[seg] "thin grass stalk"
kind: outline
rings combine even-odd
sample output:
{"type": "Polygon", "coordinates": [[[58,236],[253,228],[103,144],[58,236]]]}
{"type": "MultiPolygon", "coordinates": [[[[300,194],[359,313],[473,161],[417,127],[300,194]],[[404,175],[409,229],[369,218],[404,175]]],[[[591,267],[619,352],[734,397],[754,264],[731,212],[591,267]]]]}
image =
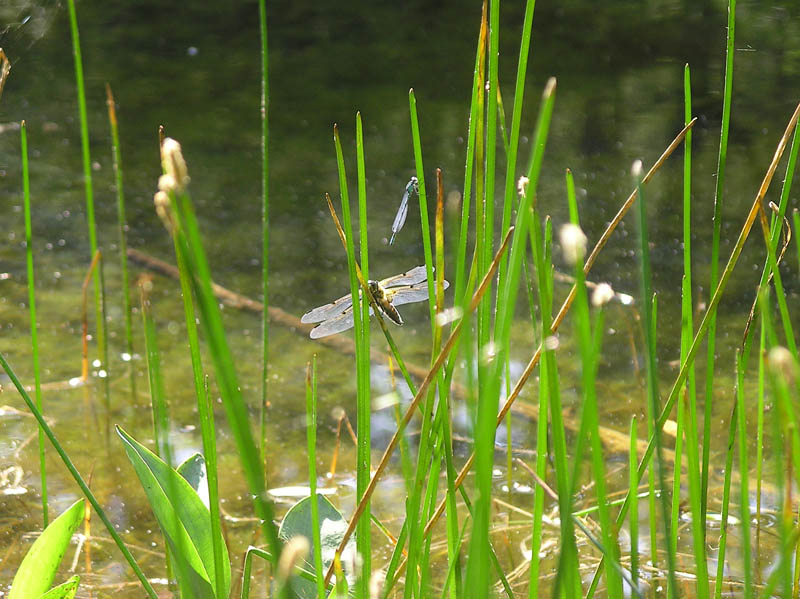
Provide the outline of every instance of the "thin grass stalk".
{"type": "Polygon", "coordinates": [[[192,366],[194,387],[200,423],[209,498],[209,523],[212,533],[217,597],[224,595],[223,574],[224,569],[219,501],[216,443],[213,406],[209,398],[207,376],[204,377],[197,326],[197,319],[192,297],[191,276],[188,265],[177,238],[173,236],[173,244],[178,266],[185,321],[192,366]]]}
{"type": "MultiPolygon", "coordinates": [[[[723,97],[723,107],[715,193],[711,255],[710,260],[710,282],[709,289],[716,289],[718,282],[719,254],[722,212],[731,106],[735,31],[735,14],[736,0],[728,0],[728,11],[725,74],[723,97]]],[[[706,374],[702,468],[702,509],[701,529],[706,530],[706,522],[712,410],[715,355],[716,323],[716,314],[712,314],[708,330],[706,374]]]]}
{"type": "Polygon", "coordinates": [[[629,530],[630,542],[630,570],[632,585],[638,588],[639,566],[638,530],[639,526],[638,493],[637,460],[638,460],[637,443],[637,420],[635,414],[631,420],[629,437],[630,441],[629,458],[629,487],[628,494],[630,498],[629,530]]]}
{"type": "Polygon", "coordinates": [[[261,123],[262,227],[262,300],[264,308],[262,314],[262,354],[261,399],[259,409],[259,453],[265,479],[267,475],[267,453],[266,412],[268,397],[269,330],[268,306],[269,302],[269,153],[269,118],[268,36],[266,9],[266,0],[259,0],[259,17],[261,68],[261,87],[260,110],[261,123]]]}
{"type": "Polygon", "coordinates": [[[478,261],[482,273],[492,260],[494,239],[494,221],[497,133],[499,80],[498,75],[500,24],[499,14],[500,10],[500,0],[489,0],[489,41],[488,64],[489,77],[488,82],[486,125],[486,166],[484,195],[485,193],[484,240],[482,259],[478,261]]]}
{"type": "Polygon", "coordinates": [[[480,139],[476,140],[476,132],[481,116],[479,109],[482,104],[484,79],[484,70],[486,46],[486,39],[488,35],[487,12],[487,4],[488,0],[484,0],[475,61],[470,108],[465,165],[465,171],[458,248],[456,252],[456,266],[454,286],[455,305],[465,304],[467,296],[466,291],[466,267],[467,245],[469,233],[469,222],[473,168],[476,160],[476,146],[482,143],[480,139]]]}
{"type": "Polygon", "coordinates": [[[130,552],[109,518],[71,460],[45,419],[43,415],[29,395],[3,354],[0,352],[0,366],[5,371],[12,383],[19,393],[29,410],[34,417],[73,478],[103,523],[116,545],[142,585],[146,594],[152,599],[159,599],[157,595],[149,581],[130,552]]]}
{"type": "Polygon", "coordinates": [[[721,599],[724,586],[724,577],[726,566],[726,557],[728,533],[728,525],[730,505],[731,485],[735,444],[738,427],[738,421],[736,417],[736,402],[729,424],[729,429],[726,447],[726,455],[723,486],[720,527],[720,534],[718,542],[717,560],[717,567],[714,592],[714,599],[721,599]]]}
{"type": "MultiPolygon", "coordinates": [[[[266,497],[263,470],[260,465],[260,455],[249,427],[249,418],[238,381],[231,352],[225,335],[218,303],[211,286],[211,276],[193,208],[186,190],[180,190],[176,197],[170,198],[171,216],[176,222],[171,232],[177,236],[191,273],[192,288],[198,302],[201,324],[208,343],[226,413],[237,445],[237,449],[254,503],[256,513],[262,523],[262,531],[275,558],[279,559],[281,547],[273,521],[272,505],[266,497]]],[[[162,147],[162,159],[166,162],[184,162],[176,141],[166,140],[162,147]]]]}
{"type": "MultiPolygon", "coordinates": [[[[448,569],[448,578],[445,584],[449,586],[452,599],[461,596],[462,586],[459,554],[460,538],[458,528],[458,511],[456,503],[455,488],[456,471],[453,456],[451,424],[450,393],[451,386],[446,381],[447,377],[440,374],[437,381],[440,400],[438,408],[440,425],[437,429],[441,439],[446,475],[446,499],[448,503],[447,536],[448,561],[455,564],[453,568],[448,569]]],[[[437,317],[443,310],[444,298],[444,189],[442,171],[437,168],[437,205],[435,223],[436,292],[436,310],[437,316],[433,346],[433,352],[438,353],[441,349],[442,327],[437,317]]]]}
{"type": "Polygon", "coordinates": [[[765,399],[765,373],[766,351],[766,332],[763,320],[760,319],[760,337],[758,355],[757,395],[757,416],[756,451],[756,506],[755,559],[757,578],[755,582],[760,585],[760,561],[761,557],[760,546],[762,495],[763,461],[764,427],[765,399]]]}
{"type": "Polygon", "coordinates": [[[110,85],[106,83],[106,90],[108,114],[111,136],[111,144],[117,202],[117,222],[120,256],[120,265],[122,277],[122,305],[125,327],[125,345],[128,356],[131,396],[136,397],[136,373],[133,363],[133,351],[132,313],[130,295],[130,289],[127,254],[127,226],[123,180],[123,174],[121,152],[115,103],[110,85]]]}
{"type": "MultiPolygon", "coordinates": [[[[526,77],[535,4],[535,0],[527,0],[522,30],[518,64],[516,76],[514,100],[510,133],[508,144],[504,202],[501,226],[501,230],[505,232],[510,224],[516,189],[516,165],[518,156],[521,116],[524,98],[524,92],[526,77]]],[[[504,281],[506,269],[506,260],[500,267],[499,279],[504,281]]]]}
{"type": "MultiPolygon", "coordinates": [[[[712,316],[715,312],[754,223],[760,204],[764,197],[793,130],[800,115],[800,104],[798,104],[781,138],[743,225],[718,284],[712,296],[707,309],[699,325],[691,346],[677,376],[657,422],[659,427],[663,427],[675,403],[677,396],[685,382],[689,368],[695,358],[700,345],[708,330],[712,316]]],[[[651,459],[655,446],[654,438],[650,438],[645,452],[640,463],[638,477],[641,478],[651,459]]],[[[617,524],[619,525],[627,513],[629,498],[626,498],[618,515],[617,524]]],[[[595,572],[595,581],[603,569],[602,559],[595,572]]]]}
{"type": "MultiPolygon", "coordinates": [[[[357,409],[358,415],[357,482],[358,496],[362,498],[369,475],[368,456],[365,473],[363,464],[366,443],[366,454],[369,450],[369,383],[365,381],[365,372],[368,374],[370,356],[368,347],[364,348],[364,328],[369,328],[368,309],[364,310],[358,276],[346,173],[338,127],[334,124],[334,142],[336,155],[342,211],[342,217],[354,318],[354,334],[356,343],[357,409]],[[366,437],[362,436],[366,425],[366,437]]],[[[364,518],[358,522],[358,531],[356,539],[359,554],[365,547],[369,548],[369,538],[370,506],[368,501],[364,509],[364,518]]],[[[362,576],[356,581],[356,592],[359,597],[366,597],[366,586],[362,576]]],[[[366,241],[362,240],[362,250],[366,241]]],[[[368,556],[361,556],[368,561],[368,556]]]]}
{"type": "Polygon", "coordinates": [[[661,501],[661,508],[667,542],[668,572],[668,596],[675,597],[677,592],[675,573],[675,552],[669,540],[671,536],[671,525],[665,481],[665,464],[663,456],[662,426],[655,421],[659,413],[659,401],[657,361],[656,319],[657,301],[652,288],[652,276],[650,266],[648,229],[645,197],[641,188],[641,162],[637,162],[633,169],[639,191],[639,217],[641,281],[641,293],[643,309],[643,327],[645,334],[647,386],[648,404],[650,408],[649,417],[652,421],[653,436],[657,458],[656,471],[661,501]]]}
{"type": "MultiPolygon", "coordinates": [[[[36,405],[39,410],[43,412],[38,344],[38,328],[36,316],[34,266],[33,259],[30,188],[26,123],[23,119],[20,125],[21,153],[22,169],[25,237],[30,329],[34,378],[34,386],[36,405]]],[[[44,433],[40,427],[38,431],[38,440],[43,528],[46,528],[49,522],[46,463],[45,458],[45,444],[44,433]]]]}
{"type": "MultiPolygon", "coordinates": [[[[98,248],[96,230],[93,192],[91,161],[89,143],[87,109],[86,103],[84,78],[77,18],[74,0],[68,0],[68,9],[74,62],[76,86],[78,102],[86,205],[86,211],[90,249],[90,254],[94,257],[98,248]]],[[[108,382],[110,375],[108,360],[107,337],[107,329],[101,299],[101,279],[99,271],[95,271],[93,276],[97,329],[97,344],[99,353],[103,362],[102,367],[106,372],[105,382],[105,392],[106,412],[109,412],[110,400],[108,382]]]]}
{"type": "Polygon", "coordinates": [[[744,598],[749,599],[754,598],[752,579],[752,569],[747,565],[751,564],[751,545],[750,532],[751,524],[749,486],[749,470],[748,449],[749,437],[747,423],[747,412],[745,400],[744,383],[746,363],[742,359],[742,354],[737,352],[736,362],[737,380],[736,396],[738,415],[738,432],[740,491],[740,540],[743,564],[747,566],[743,567],[744,589],[744,598]]]}
{"type": "MultiPolygon", "coordinates": [[[[356,339],[362,351],[357,355],[357,366],[359,370],[357,400],[357,453],[356,492],[358,497],[362,496],[369,483],[371,464],[371,440],[370,347],[370,334],[369,320],[370,302],[367,294],[360,294],[361,321],[362,325],[360,332],[356,329],[356,339]]],[[[359,241],[361,260],[361,271],[364,278],[369,279],[368,241],[367,226],[367,206],[364,144],[361,114],[357,112],[356,121],[357,188],[358,192],[359,224],[359,241]]],[[[371,574],[370,504],[367,503],[365,515],[359,522],[356,535],[357,548],[362,560],[362,572],[357,583],[357,595],[365,599],[368,595],[368,584],[371,574]]],[[[354,311],[360,308],[354,295],[353,300],[354,311]]]]}
{"type": "MultiPolygon", "coordinates": [[[[678,395],[676,411],[675,458],[673,464],[673,476],[671,496],[670,525],[671,536],[668,540],[670,544],[670,550],[677,555],[678,545],[678,530],[680,522],[681,490],[683,450],[683,440],[685,429],[685,412],[686,394],[678,395]]],[[[673,589],[671,592],[673,596],[677,596],[677,589],[673,589]]]]}
{"type": "MultiPolygon", "coordinates": [[[[567,456],[565,432],[563,423],[558,372],[553,348],[544,343],[544,350],[542,354],[542,366],[547,372],[549,407],[551,422],[553,453],[552,453],[557,483],[561,535],[560,542],[559,563],[553,593],[553,597],[562,593],[568,598],[579,597],[581,593],[578,558],[574,529],[574,521],[571,516],[572,508],[572,499],[570,473],[567,456]]],[[[545,219],[545,231],[543,240],[540,231],[538,211],[534,204],[531,247],[535,248],[534,255],[539,281],[543,341],[552,337],[552,293],[551,224],[549,218],[545,219]]]]}
{"type": "Polygon", "coordinates": [[[153,430],[155,445],[155,453],[169,465],[173,467],[169,443],[169,418],[160,365],[160,358],[157,344],[156,329],[151,310],[151,305],[146,287],[150,283],[142,283],[140,287],[140,304],[144,334],[146,363],[149,385],[153,422],[153,430]]]}
{"type": "MultiPolygon", "coordinates": [[[[539,389],[539,398],[538,402],[539,416],[537,424],[536,473],[541,480],[545,480],[547,472],[549,452],[548,447],[548,422],[549,390],[549,381],[547,377],[547,369],[540,362],[539,389]]],[[[540,552],[542,536],[544,505],[544,490],[541,485],[536,485],[534,492],[534,506],[532,520],[531,558],[528,599],[539,599],[539,584],[540,552]]]]}
{"type": "Polygon", "coordinates": [[[419,185],[418,202],[419,200],[422,239],[426,267],[429,297],[429,312],[432,334],[435,329],[435,295],[433,272],[433,260],[431,244],[430,226],[428,214],[423,162],[415,93],[413,89],[409,89],[409,102],[410,118],[416,173],[419,185]]]}
{"type": "MultiPolygon", "coordinates": [[[[464,317],[453,330],[444,345],[436,360],[418,389],[397,429],[388,444],[381,459],[376,468],[364,497],[360,501],[343,536],[337,551],[343,551],[355,527],[355,522],[362,516],[363,505],[375,490],[378,481],[382,475],[407,425],[430,386],[438,371],[443,365],[459,338],[464,327],[463,322],[474,311],[486,292],[497,269],[501,257],[508,247],[513,229],[507,233],[491,265],[490,269],[483,278],[464,313],[464,317]]],[[[330,581],[334,568],[330,567],[326,574],[326,585],[330,581]]],[[[426,526],[425,535],[429,532],[426,526]]]]}
{"type": "MultiPolygon", "coordinates": [[[[694,554],[696,558],[696,591],[698,599],[709,599],[709,580],[705,541],[705,530],[703,526],[704,500],[700,459],[698,448],[700,441],[698,437],[697,400],[695,366],[691,364],[687,376],[686,389],[689,419],[686,423],[686,446],[690,509],[692,516],[692,530],[694,554]]],[[[683,244],[684,272],[682,282],[681,325],[681,364],[685,361],[694,333],[693,316],[691,230],[692,135],[690,129],[687,133],[684,143],[683,212],[683,244]]],[[[684,69],[684,117],[687,124],[692,121],[692,109],[691,74],[688,62],[684,69]]],[[[711,441],[710,436],[704,436],[702,443],[707,445],[711,441]]],[[[673,527],[678,524],[674,520],[673,527]]]]}
{"type": "Polygon", "coordinates": [[[324,575],[321,548],[319,513],[317,495],[316,446],[317,416],[317,381],[316,354],[307,367],[306,376],[306,420],[309,481],[311,503],[312,545],[317,591],[317,597],[325,597],[324,575]]]}

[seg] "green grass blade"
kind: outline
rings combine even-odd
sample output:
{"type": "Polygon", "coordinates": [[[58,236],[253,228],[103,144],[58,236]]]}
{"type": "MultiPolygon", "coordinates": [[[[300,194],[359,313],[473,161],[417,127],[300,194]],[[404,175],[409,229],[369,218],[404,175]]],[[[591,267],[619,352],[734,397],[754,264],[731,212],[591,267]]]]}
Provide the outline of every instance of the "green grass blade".
{"type": "MultiPolygon", "coordinates": [[[[32,237],[30,188],[26,124],[23,120],[20,127],[24,213],[27,275],[28,287],[30,330],[33,362],[35,396],[37,408],[42,412],[41,380],[38,347],[38,328],[36,316],[35,287],[32,237]]],[[[45,459],[44,432],[39,428],[38,433],[38,439],[43,527],[47,527],[49,520],[46,464],[45,459]]]]}
{"type": "Polygon", "coordinates": [[[630,569],[632,584],[638,587],[639,567],[639,551],[638,547],[639,533],[638,487],[637,464],[638,459],[637,438],[637,422],[635,414],[631,420],[630,430],[629,471],[629,488],[628,495],[630,498],[629,530],[630,540],[630,569]]]}
{"type": "Polygon", "coordinates": [[[267,442],[266,435],[266,413],[268,393],[269,331],[268,307],[269,303],[269,163],[268,159],[269,131],[268,121],[269,109],[268,48],[268,35],[266,11],[266,0],[259,0],[259,23],[261,47],[261,96],[260,100],[262,133],[261,138],[262,164],[261,172],[262,176],[262,298],[263,305],[262,320],[262,354],[261,399],[259,409],[259,447],[261,463],[264,470],[266,479],[267,442]]]}
{"type": "MultiPolygon", "coordinates": [[[[369,315],[370,305],[368,295],[363,293],[360,300],[363,325],[357,340],[362,349],[357,355],[359,374],[359,385],[357,397],[357,468],[356,477],[358,497],[362,497],[369,483],[371,471],[371,404],[370,381],[370,338],[369,315]]],[[[362,119],[359,111],[356,115],[356,144],[359,221],[359,241],[361,260],[361,270],[363,278],[369,279],[367,200],[366,191],[365,156],[362,119]]],[[[359,522],[356,535],[358,551],[362,557],[362,574],[357,589],[358,596],[366,599],[368,595],[368,581],[371,575],[371,571],[370,504],[368,503],[364,514],[359,522]]]]}
{"type": "MultiPolygon", "coordinates": [[[[74,63],[78,103],[86,205],[86,212],[91,256],[95,255],[98,248],[96,230],[92,178],[91,160],[89,144],[88,123],[83,69],[79,33],[74,0],[68,0],[68,8],[74,63]]],[[[97,330],[97,344],[99,353],[103,362],[102,367],[106,372],[104,384],[105,388],[106,411],[109,411],[110,400],[108,383],[110,374],[108,360],[107,337],[107,330],[101,298],[101,279],[99,270],[95,270],[93,275],[97,330]]]]}
{"type": "Polygon", "coordinates": [[[106,88],[108,115],[111,134],[111,144],[117,202],[117,222],[122,280],[122,307],[125,324],[125,338],[126,350],[128,355],[131,396],[136,397],[136,374],[133,362],[133,345],[132,316],[127,251],[127,224],[123,183],[123,174],[121,152],[115,104],[110,85],[106,84],[106,88]]]}
{"type": "Polygon", "coordinates": [[[313,535],[313,553],[318,597],[325,597],[324,572],[321,551],[319,512],[318,502],[316,501],[317,493],[316,448],[317,413],[317,385],[316,356],[314,356],[311,363],[307,369],[306,380],[306,420],[309,478],[310,495],[313,499],[310,503],[313,535]]]}
{"type": "MultiPolygon", "coordinates": [[[[728,11],[725,78],[723,96],[723,109],[716,181],[710,266],[711,271],[709,289],[716,289],[718,282],[719,254],[724,185],[725,180],[732,91],[735,30],[735,14],[736,0],[728,0],[728,11]]],[[[705,531],[706,521],[710,450],[710,443],[704,440],[711,438],[711,430],[715,352],[716,314],[713,314],[708,329],[704,421],[702,471],[702,515],[701,528],[705,531]]]]}

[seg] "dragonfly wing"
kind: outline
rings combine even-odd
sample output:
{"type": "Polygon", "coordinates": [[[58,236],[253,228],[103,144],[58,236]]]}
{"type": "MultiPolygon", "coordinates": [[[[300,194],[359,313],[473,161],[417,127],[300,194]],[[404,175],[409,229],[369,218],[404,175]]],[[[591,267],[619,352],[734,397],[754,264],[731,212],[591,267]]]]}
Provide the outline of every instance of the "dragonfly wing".
{"type": "MultiPolygon", "coordinates": [[[[347,310],[323,322],[311,330],[310,334],[310,338],[317,339],[348,330],[354,326],[354,316],[352,308],[347,310]]],[[[374,314],[371,306],[369,310],[370,315],[374,314]]]]}
{"type": "Polygon", "coordinates": [[[354,316],[352,310],[348,310],[340,314],[323,322],[310,331],[310,338],[315,339],[324,337],[347,330],[353,327],[354,323],[354,316]]]}
{"type": "Polygon", "coordinates": [[[426,269],[425,265],[420,265],[404,273],[390,277],[379,282],[383,288],[394,287],[405,285],[414,285],[422,282],[427,279],[426,269]]]}
{"type": "Polygon", "coordinates": [[[396,214],[392,227],[392,235],[390,241],[390,245],[393,244],[396,234],[401,230],[405,223],[408,212],[408,189],[404,194],[399,208],[396,214]]]}
{"type": "MultiPolygon", "coordinates": [[[[410,285],[396,290],[387,290],[387,295],[390,295],[389,299],[394,306],[423,301],[427,300],[429,296],[427,284],[427,280],[414,285],[410,285]]],[[[444,284],[444,289],[449,288],[449,284],[445,279],[444,284]]]]}
{"type": "Polygon", "coordinates": [[[301,318],[301,323],[312,323],[321,322],[335,317],[351,307],[352,303],[352,296],[349,294],[335,301],[316,308],[304,314],[301,318]]]}

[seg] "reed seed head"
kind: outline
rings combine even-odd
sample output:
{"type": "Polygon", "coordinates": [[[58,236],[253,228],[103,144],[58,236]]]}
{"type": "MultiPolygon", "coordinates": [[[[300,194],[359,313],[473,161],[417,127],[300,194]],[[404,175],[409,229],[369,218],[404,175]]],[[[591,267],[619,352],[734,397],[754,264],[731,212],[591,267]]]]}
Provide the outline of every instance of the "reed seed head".
{"type": "Polygon", "coordinates": [[[639,158],[633,162],[633,164],[631,169],[631,173],[634,178],[639,179],[641,176],[643,168],[642,162],[639,158]]]}
{"type": "Polygon", "coordinates": [[[572,223],[567,223],[562,226],[559,231],[559,237],[565,261],[570,265],[574,265],[585,256],[587,244],[587,238],[579,226],[572,223]]]}
{"type": "Polygon", "coordinates": [[[527,189],[529,182],[529,178],[523,175],[518,180],[517,185],[518,195],[523,196],[526,194],[527,189]]]}
{"type": "Polygon", "coordinates": [[[791,353],[786,347],[780,346],[776,346],[769,350],[767,357],[767,362],[774,375],[782,377],[787,384],[793,384],[796,379],[798,372],[798,367],[791,353]]]}
{"type": "Polygon", "coordinates": [[[176,191],[182,191],[189,182],[188,169],[182,154],[181,145],[175,140],[169,137],[164,139],[161,148],[161,152],[162,168],[165,173],[172,176],[177,185],[176,191]]]}
{"type": "Polygon", "coordinates": [[[598,307],[603,306],[612,300],[615,294],[613,289],[609,283],[600,283],[595,288],[592,294],[591,301],[593,306],[598,307]]]}
{"type": "Polygon", "coordinates": [[[154,196],[154,202],[156,213],[164,225],[170,233],[174,230],[175,226],[170,209],[170,201],[168,192],[162,189],[159,189],[154,196]]]}

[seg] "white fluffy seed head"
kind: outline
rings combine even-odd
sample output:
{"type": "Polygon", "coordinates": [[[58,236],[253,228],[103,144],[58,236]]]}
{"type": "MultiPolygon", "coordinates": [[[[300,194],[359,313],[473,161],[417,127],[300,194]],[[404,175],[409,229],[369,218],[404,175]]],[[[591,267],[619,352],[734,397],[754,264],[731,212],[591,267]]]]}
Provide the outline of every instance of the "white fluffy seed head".
{"type": "Polygon", "coordinates": [[[574,265],[585,256],[587,244],[587,238],[579,226],[572,223],[563,224],[559,231],[559,237],[565,261],[570,265],[574,265]]]}
{"type": "Polygon", "coordinates": [[[518,179],[517,188],[519,196],[524,196],[527,190],[529,182],[529,178],[523,175],[518,179]]]}
{"type": "Polygon", "coordinates": [[[615,294],[613,288],[609,284],[604,282],[597,285],[593,291],[591,299],[592,305],[596,307],[600,307],[603,306],[612,300],[615,294]]]}
{"type": "Polygon", "coordinates": [[[767,363],[774,374],[783,378],[789,385],[795,381],[798,371],[797,365],[790,351],[786,348],[782,346],[776,346],[769,350],[767,358],[767,363]]]}
{"type": "Polygon", "coordinates": [[[162,168],[164,173],[172,176],[177,185],[177,191],[182,191],[189,182],[188,170],[182,152],[179,142],[169,137],[165,138],[161,146],[161,152],[162,168]]]}
{"type": "Polygon", "coordinates": [[[633,162],[631,170],[632,176],[637,179],[641,177],[641,175],[643,168],[642,162],[639,158],[633,162]]]}

